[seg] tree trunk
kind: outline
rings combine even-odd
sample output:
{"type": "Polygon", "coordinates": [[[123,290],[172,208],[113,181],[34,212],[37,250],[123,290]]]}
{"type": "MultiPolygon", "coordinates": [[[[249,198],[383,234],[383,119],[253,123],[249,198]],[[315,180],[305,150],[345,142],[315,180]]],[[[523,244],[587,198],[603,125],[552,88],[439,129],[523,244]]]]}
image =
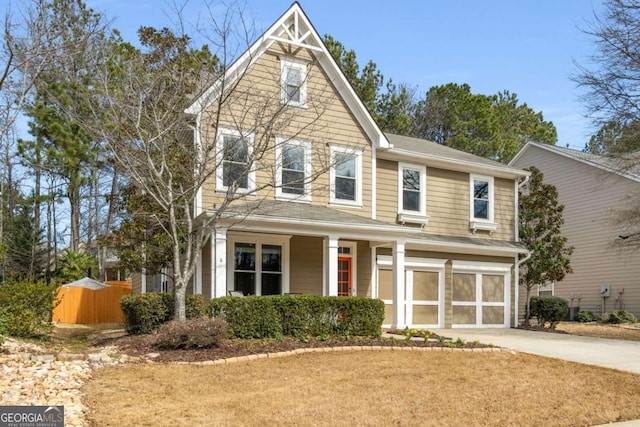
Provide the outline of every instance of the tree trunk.
{"type": "Polygon", "coordinates": [[[186,320],[186,306],[185,302],[186,290],[186,284],[181,281],[183,280],[177,280],[174,282],[175,302],[175,307],[174,318],[177,320],[186,320]]]}
{"type": "Polygon", "coordinates": [[[530,293],[531,289],[530,286],[526,286],[526,296],[525,313],[524,326],[528,328],[530,327],[530,293]]]}

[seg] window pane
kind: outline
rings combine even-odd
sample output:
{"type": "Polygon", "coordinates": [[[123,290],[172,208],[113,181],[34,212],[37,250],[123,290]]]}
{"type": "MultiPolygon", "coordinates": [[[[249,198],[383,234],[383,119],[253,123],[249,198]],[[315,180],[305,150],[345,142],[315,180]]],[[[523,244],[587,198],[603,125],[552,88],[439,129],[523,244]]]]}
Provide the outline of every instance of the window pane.
{"type": "Polygon", "coordinates": [[[286,86],[287,100],[295,102],[300,102],[300,88],[302,84],[302,80],[301,71],[296,68],[288,68],[286,72],[285,85],[286,86]]]}
{"type": "Polygon", "coordinates": [[[489,200],[489,183],[486,181],[474,180],[474,199],[478,199],[489,200]]]}
{"type": "Polygon", "coordinates": [[[488,201],[482,200],[474,200],[474,216],[475,218],[484,219],[488,219],[488,201]]]}
{"type": "Polygon", "coordinates": [[[267,272],[281,272],[281,257],[282,247],[277,245],[262,245],[262,271],[267,272]]]}
{"type": "Polygon", "coordinates": [[[281,283],[282,279],[282,275],[278,273],[263,273],[262,278],[261,295],[280,295],[282,292],[282,288],[281,283]]]}
{"type": "Polygon", "coordinates": [[[234,290],[238,291],[242,291],[244,295],[251,295],[255,294],[255,273],[249,272],[234,272],[234,290]]]}
{"type": "Polygon", "coordinates": [[[420,191],[420,172],[415,170],[408,170],[404,169],[403,172],[403,189],[414,190],[420,191]]]}
{"type": "Polygon", "coordinates": [[[304,194],[304,172],[291,171],[287,170],[282,170],[282,192],[290,194],[298,194],[300,195],[304,194]]]}
{"type": "Polygon", "coordinates": [[[228,187],[236,183],[238,188],[248,188],[248,177],[246,168],[246,164],[242,163],[228,162],[223,162],[223,186],[228,187]]]}
{"type": "Polygon", "coordinates": [[[356,161],[354,157],[350,155],[342,153],[338,153],[335,155],[336,169],[335,176],[346,177],[356,177],[356,161]]]}
{"type": "Polygon", "coordinates": [[[304,147],[300,146],[292,146],[291,145],[283,147],[283,154],[282,165],[283,169],[288,169],[300,171],[304,171],[304,147]]]}
{"type": "Polygon", "coordinates": [[[224,135],[223,138],[223,159],[225,160],[237,162],[247,163],[248,159],[248,154],[247,145],[245,141],[239,137],[230,135],[224,135]]]}
{"type": "Polygon", "coordinates": [[[234,269],[237,270],[251,271],[255,271],[255,265],[256,251],[255,244],[245,243],[235,243],[235,258],[234,269]]]}
{"type": "Polygon", "coordinates": [[[338,199],[356,201],[355,192],[355,178],[341,178],[336,176],[335,181],[335,198],[338,199]]]}
{"type": "Polygon", "coordinates": [[[403,210],[420,211],[420,192],[410,191],[403,191],[403,210]]]}

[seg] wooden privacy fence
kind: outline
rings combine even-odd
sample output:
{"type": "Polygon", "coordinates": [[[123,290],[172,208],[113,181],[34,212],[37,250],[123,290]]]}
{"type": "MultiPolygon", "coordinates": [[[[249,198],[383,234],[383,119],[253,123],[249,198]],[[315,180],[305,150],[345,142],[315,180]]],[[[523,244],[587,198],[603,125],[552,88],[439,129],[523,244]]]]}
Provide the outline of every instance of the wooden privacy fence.
{"type": "Polygon", "coordinates": [[[120,323],[124,322],[124,315],[120,306],[120,299],[125,295],[132,293],[131,282],[125,281],[108,281],[104,282],[108,286],[98,289],[94,289],[78,286],[60,287],[58,295],[61,300],[60,304],[53,310],[53,322],[81,324],[112,323],[120,323]]]}

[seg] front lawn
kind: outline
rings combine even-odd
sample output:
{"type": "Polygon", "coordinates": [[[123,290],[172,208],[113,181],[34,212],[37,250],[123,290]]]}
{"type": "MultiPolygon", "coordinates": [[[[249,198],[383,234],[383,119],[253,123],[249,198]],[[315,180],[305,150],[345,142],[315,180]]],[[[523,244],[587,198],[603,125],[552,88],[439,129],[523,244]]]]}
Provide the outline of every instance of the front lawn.
{"type": "Polygon", "coordinates": [[[640,406],[636,404],[640,389],[640,379],[638,375],[564,361],[505,351],[490,353],[423,351],[378,351],[315,353],[216,366],[161,364],[133,364],[96,370],[94,378],[85,388],[84,404],[88,406],[90,419],[98,426],[261,425],[265,426],[416,425],[582,426],[640,418],[640,406]]]}

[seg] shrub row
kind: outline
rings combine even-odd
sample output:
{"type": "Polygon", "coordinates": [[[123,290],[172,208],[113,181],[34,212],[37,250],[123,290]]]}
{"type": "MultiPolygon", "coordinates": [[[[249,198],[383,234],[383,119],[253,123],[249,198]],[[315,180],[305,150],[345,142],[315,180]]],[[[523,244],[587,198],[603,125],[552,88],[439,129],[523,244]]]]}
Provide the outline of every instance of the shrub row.
{"type": "Polygon", "coordinates": [[[6,282],[0,285],[0,334],[23,338],[39,338],[48,336],[53,329],[52,312],[59,302],[57,298],[57,284],[47,285],[41,282],[16,281],[14,282],[6,282]]]}
{"type": "MultiPolygon", "coordinates": [[[[169,293],[148,293],[144,294],[136,294],[126,295],[121,298],[120,303],[125,319],[125,330],[130,334],[142,334],[149,333],[160,325],[173,319],[175,308],[175,298],[173,294],[169,293]]],[[[185,309],[187,318],[194,318],[206,316],[206,307],[202,295],[187,295],[185,298],[185,309]]]]}
{"type": "Polygon", "coordinates": [[[559,297],[551,296],[536,296],[531,297],[530,304],[531,315],[536,317],[539,325],[545,327],[548,322],[550,329],[555,329],[558,323],[565,317],[569,310],[568,301],[559,297]]]}
{"type": "Polygon", "coordinates": [[[238,338],[277,338],[283,336],[318,336],[329,335],[364,336],[379,335],[384,317],[384,304],[381,300],[358,297],[327,297],[312,295],[277,295],[275,296],[253,296],[241,298],[233,297],[224,297],[211,300],[209,304],[209,311],[212,316],[222,318],[227,321],[230,336],[238,338]]]}
{"type": "Polygon", "coordinates": [[[616,310],[610,313],[603,313],[599,320],[603,323],[617,324],[626,323],[636,323],[637,319],[635,315],[625,310],[616,310]]]}

